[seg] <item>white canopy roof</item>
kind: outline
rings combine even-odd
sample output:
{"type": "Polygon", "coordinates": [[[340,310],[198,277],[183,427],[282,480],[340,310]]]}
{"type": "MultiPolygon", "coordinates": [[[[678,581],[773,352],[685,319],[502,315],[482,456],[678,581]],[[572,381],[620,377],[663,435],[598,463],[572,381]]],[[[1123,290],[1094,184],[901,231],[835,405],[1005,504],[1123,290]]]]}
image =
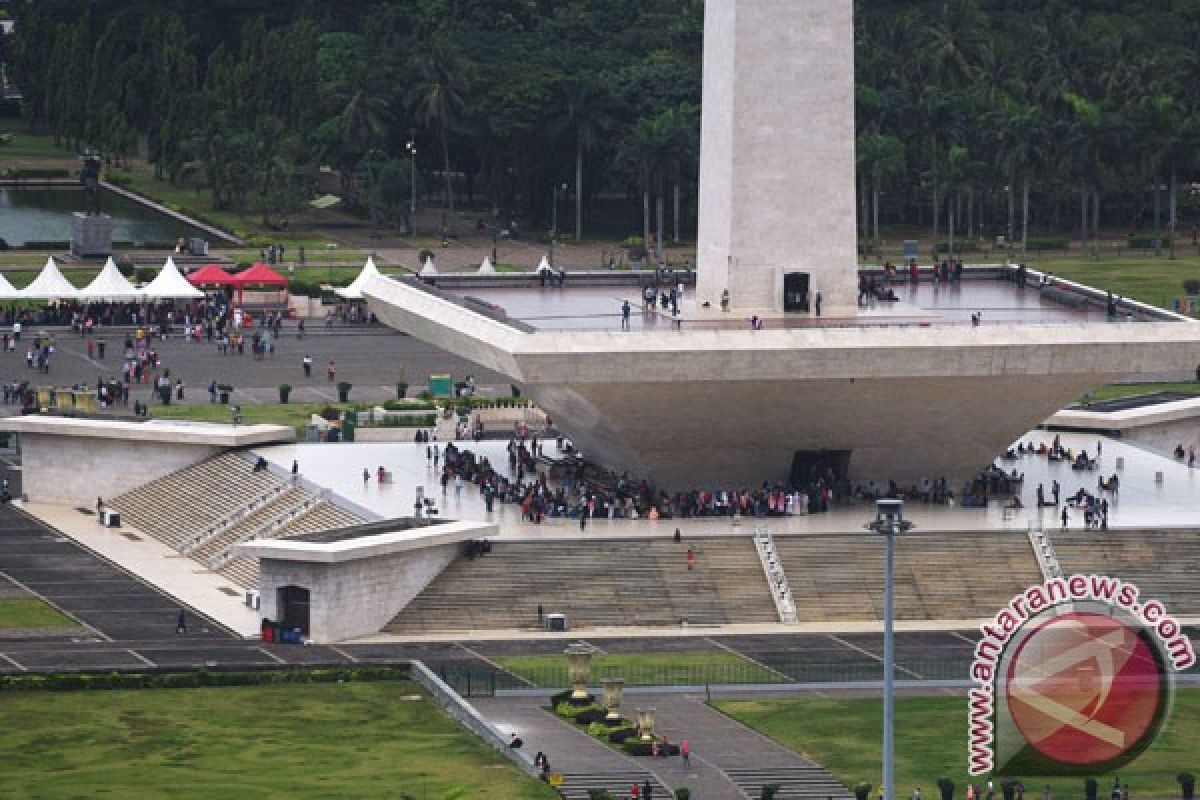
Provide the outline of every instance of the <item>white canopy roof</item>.
{"type": "Polygon", "coordinates": [[[345,299],[358,300],[363,298],[362,289],[372,277],[380,274],[372,257],[368,257],[367,261],[359,274],[348,286],[341,288],[335,290],[335,294],[345,299]]]}
{"type": "Polygon", "coordinates": [[[97,300],[124,301],[138,299],[139,293],[131,283],[121,274],[110,256],[98,276],[86,287],[80,291],[80,298],[86,300],[97,300]]]}
{"type": "Polygon", "coordinates": [[[536,268],[536,271],[540,272],[547,271],[552,271],[552,268],[548,260],[548,256],[544,254],[536,268]]]}
{"type": "Polygon", "coordinates": [[[172,258],[168,257],[163,267],[157,276],[148,284],[137,292],[140,296],[147,299],[188,299],[204,297],[204,293],[191,285],[181,274],[174,263],[172,258]]]}
{"type": "Polygon", "coordinates": [[[79,296],[79,292],[62,274],[51,255],[39,275],[28,286],[21,290],[19,296],[26,299],[58,300],[65,299],[74,299],[79,296]]]}
{"type": "Polygon", "coordinates": [[[7,299],[16,299],[21,297],[20,290],[15,289],[6,277],[0,273],[0,300],[7,299]]]}
{"type": "Polygon", "coordinates": [[[478,270],[478,274],[494,274],[496,271],[491,261],[489,256],[485,256],[478,270]]]}
{"type": "Polygon", "coordinates": [[[432,256],[428,255],[420,272],[420,276],[436,276],[438,272],[434,264],[432,256]]]}

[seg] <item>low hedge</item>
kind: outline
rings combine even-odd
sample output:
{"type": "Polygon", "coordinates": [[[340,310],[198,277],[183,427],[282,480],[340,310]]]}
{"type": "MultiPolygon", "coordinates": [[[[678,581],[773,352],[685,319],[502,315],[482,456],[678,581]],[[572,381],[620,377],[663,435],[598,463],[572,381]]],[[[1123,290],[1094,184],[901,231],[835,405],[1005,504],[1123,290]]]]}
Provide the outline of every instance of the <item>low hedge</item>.
{"type": "Polygon", "coordinates": [[[582,705],[576,705],[579,701],[570,701],[557,703],[554,707],[555,714],[586,726],[604,717],[606,710],[589,699],[589,703],[582,705]]]}
{"type": "MultiPolygon", "coordinates": [[[[638,739],[631,739],[621,743],[620,747],[622,751],[632,756],[652,756],[654,753],[654,747],[657,740],[645,741],[638,739]]],[[[680,752],[678,745],[666,745],[659,742],[658,745],[660,755],[664,754],[667,756],[678,756],[680,752]]]]}
{"type": "Polygon", "coordinates": [[[436,426],[437,422],[436,413],[403,416],[389,415],[377,421],[371,421],[361,427],[399,427],[403,428],[416,427],[424,428],[436,426]]]}
{"type": "Polygon", "coordinates": [[[13,692],[183,688],[293,684],[305,684],[405,680],[411,676],[408,667],[381,666],[375,667],[331,668],[249,671],[137,672],[22,674],[0,675],[0,690],[13,692]]]}
{"type": "Polygon", "coordinates": [[[388,411],[436,411],[437,407],[435,403],[423,401],[411,401],[389,400],[382,403],[382,408],[388,411]]]}

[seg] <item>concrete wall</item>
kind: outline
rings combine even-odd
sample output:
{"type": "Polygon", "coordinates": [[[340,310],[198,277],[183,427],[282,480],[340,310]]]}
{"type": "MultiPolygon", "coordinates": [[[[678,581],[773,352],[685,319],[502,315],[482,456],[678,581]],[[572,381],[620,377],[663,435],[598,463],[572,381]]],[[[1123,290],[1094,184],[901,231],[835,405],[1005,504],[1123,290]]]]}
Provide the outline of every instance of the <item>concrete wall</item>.
{"type": "Polygon", "coordinates": [[[810,289],[822,292],[824,314],[856,313],[854,39],[851,0],[710,0],[706,3],[700,179],[697,299],[717,307],[722,290],[729,288],[734,309],[782,311],[782,275],[786,270],[810,273],[810,289]]]}
{"type": "Polygon", "coordinates": [[[1186,451],[1190,447],[1200,448],[1200,420],[1193,419],[1159,423],[1123,431],[1121,438],[1126,441],[1143,445],[1164,454],[1172,455],[1176,445],[1182,445],[1186,451]]]}
{"type": "Polygon", "coordinates": [[[461,544],[455,543],[381,556],[334,563],[320,563],[265,558],[260,560],[261,613],[265,619],[279,619],[276,589],[292,584],[310,590],[310,637],[316,642],[333,642],[376,633],[452,562],[461,550],[461,544]]]}
{"type": "Polygon", "coordinates": [[[221,448],[209,445],[175,443],[167,441],[132,441],[119,439],[79,438],[69,436],[20,433],[22,457],[22,492],[33,502],[57,504],[93,508],[98,496],[107,499],[215,455],[221,448]]]}

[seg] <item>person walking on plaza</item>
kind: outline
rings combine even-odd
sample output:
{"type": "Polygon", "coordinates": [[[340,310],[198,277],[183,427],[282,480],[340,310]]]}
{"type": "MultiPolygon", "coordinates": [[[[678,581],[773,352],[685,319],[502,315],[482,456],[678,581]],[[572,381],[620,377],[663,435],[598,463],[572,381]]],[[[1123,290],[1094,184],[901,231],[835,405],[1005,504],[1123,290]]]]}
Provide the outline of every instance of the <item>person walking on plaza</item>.
{"type": "Polygon", "coordinates": [[[312,359],[311,355],[306,353],[302,360],[302,367],[306,378],[311,377],[312,363],[312,359]]]}
{"type": "Polygon", "coordinates": [[[330,360],[328,364],[327,373],[327,377],[329,382],[334,382],[336,377],[336,364],[334,360],[330,360]]]}
{"type": "Polygon", "coordinates": [[[1061,516],[1062,530],[1066,531],[1068,529],[1069,519],[1069,515],[1067,507],[1064,505],[1061,512],[1061,516]]]}
{"type": "Polygon", "coordinates": [[[686,767],[690,766],[690,742],[686,739],[682,739],[680,746],[680,753],[683,765],[686,767]]]}
{"type": "Polygon", "coordinates": [[[186,634],[187,630],[187,621],[185,612],[183,609],[179,609],[176,622],[176,634],[186,634]]]}
{"type": "Polygon", "coordinates": [[[631,307],[629,301],[625,300],[622,305],[621,311],[622,317],[622,327],[625,331],[630,329],[630,323],[631,307]]]}
{"type": "Polygon", "coordinates": [[[694,551],[689,547],[686,554],[687,566],[688,571],[693,571],[694,569],[696,559],[694,551]]]}

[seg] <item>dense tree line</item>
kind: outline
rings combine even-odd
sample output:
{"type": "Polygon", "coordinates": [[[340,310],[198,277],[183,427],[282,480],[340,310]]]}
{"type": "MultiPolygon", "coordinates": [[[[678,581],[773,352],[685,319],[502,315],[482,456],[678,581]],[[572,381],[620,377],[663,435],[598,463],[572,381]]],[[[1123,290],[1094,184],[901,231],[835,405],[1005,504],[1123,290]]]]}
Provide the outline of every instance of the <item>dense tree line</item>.
{"type": "MultiPolygon", "coordinates": [[[[76,148],[95,146],[119,160],[139,151],[171,182],[203,182],[219,207],[260,210],[268,222],[308,197],[319,165],[331,165],[341,175],[343,197],[381,219],[407,219],[414,147],[422,196],[437,204],[491,205],[501,216],[547,227],[555,188],[565,184],[576,206],[558,222],[562,231],[584,232],[599,192],[626,191],[645,230],[671,237],[695,223],[703,4],[700,0],[360,0],[288,2],[267,0],[27,0],[17,4],[17,36],[10,48],[13,70],[25,94],[27,116],[76,148]]],[[[1100,225],[1142,230],[1174,225],[1178,199],[1190,200],[1200,167],[1200,0],[861,0],[856,4],[860,223],[864,240],[878,239],[881,224],[934,225],[942,238],[1006,235],[1021,242],[1033,226],[1093,237],[1100,225]]]]}

